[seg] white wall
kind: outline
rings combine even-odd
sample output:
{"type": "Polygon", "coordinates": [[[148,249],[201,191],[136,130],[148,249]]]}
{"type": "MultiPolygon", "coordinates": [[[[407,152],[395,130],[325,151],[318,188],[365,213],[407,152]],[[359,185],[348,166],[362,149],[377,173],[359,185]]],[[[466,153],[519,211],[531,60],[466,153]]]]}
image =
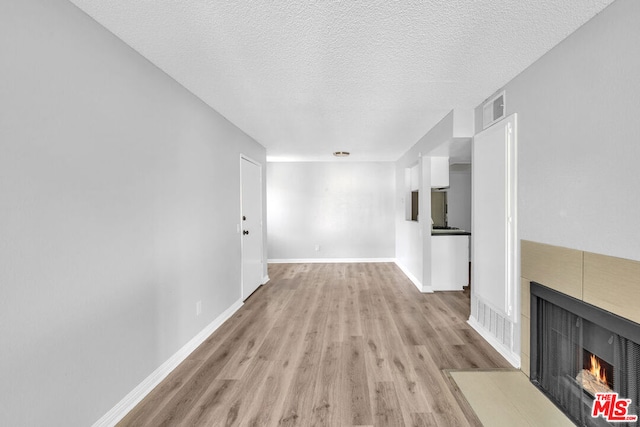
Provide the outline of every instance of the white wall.
{"type": "Polygon", "coordinates": [[[269,258],[275,260],[333,258],[395,258],[394,238],[394,194],[395,189],[394,164],[390,162],[291,162],[269,162],[267,166],[268,246],[269,258]],[[320,245],[320,251],[315,250],[316,245],[320,245]]]}
{"type": "Polygon", "coordinates": [[[423,161],[423,157],[429,160],[426,156],[430,152],[451,140],[455,129],[454,112],[448,114],[426,134],[410,149],[396,161],[396,210],[395,214],[396,230],[396,259],[398,264],[420,290],[430,290],[431,276],[431,231],[430,216],[419,215],[419,222],[406,220],[406,204],[411,202],[408,197],[405,177],[406,169],[418,164],[420,165],[420,212],[431,212],[430,202],[431,178],[430,161],[423,161]]]}
{"type": "MultiPolygon", "coordinates": [[[[636,196],[640,190],[640,80],[637,75],[640,68],[640,25],[640,2],[633,0],[617,0],[505,86],[507,114],[518,112],[519,234],[522,239],[530,240],[614,256],[640,260],[640,198],[636,196]]],[[[476,110],[476,123],[480,124],[482,115],[480,105],[476,110]]]]}
{"type": "Polygon", "coordinates": [[[45,425],[84,426],[92,424],[195,335],[240,298],[240,238],[235,229],[240,217],[239,153],[265,161],[263,148],[68,2],[61,0],[25,0],[0,2],[0,161],[0,379],[0,426],[45,425]],[[202,316],[195,316],[195,302],[202,300],[202,316]]]}
{"type": "MultiPolygon", "coordinates": [[[[637,77],[640,66],[638,51],[640,44],[640,2],[633,0],[617,0],[506,85],[506,115],[518,113],[518,233],[520,239],[529,240],[630,259],[640,260],[640,198],[636,197],[640,187],[640,175],[637,171],[640,160],[640,81],[637,77]]],[[[520,353],[520,328],[515,327],[514,352],[520,353]]],[[[481,129],[482,105],[476,107],[476,128],[481,129]]],[[[472,317],[476,316],[476,300],[472,294],[472,317]]]]}

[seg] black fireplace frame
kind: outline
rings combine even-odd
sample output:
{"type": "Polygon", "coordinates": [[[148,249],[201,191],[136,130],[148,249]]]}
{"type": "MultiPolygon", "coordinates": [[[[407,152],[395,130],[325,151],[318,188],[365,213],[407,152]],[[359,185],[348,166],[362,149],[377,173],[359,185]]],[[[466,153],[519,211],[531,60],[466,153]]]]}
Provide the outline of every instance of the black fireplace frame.
{"type": "Polygon", "coordinates": [[[612,331],[623,337],[640,344],[640,325],[612,313],[590,304],[547,287],[539,283],[532,281],[530,287],[530,379],[533,384],[540,388],[538,380],[539,376],[537,331],[538,320],[537,318],[538,308],[538,298],[542,299],[559,306],[572,313],[582,318],[612,331]]]}
{"type": "Polygon", "coordinates": [[[635,343],[640,345],[640,325],[630,320],[621,317],[605,310],[532,281],[530,287],[530,381],[535,386],[553,402],[561,411],[565,412],[575,424],[580,422],[572,417],[561,405],[541,384],[541,367],[538,359],[539,351],[539,339],[542,339],[537,332],[538,324],[538,305],[540,300],[544,300],[561,308],[571,313],[579,318],[583,319],[635,343]]]}

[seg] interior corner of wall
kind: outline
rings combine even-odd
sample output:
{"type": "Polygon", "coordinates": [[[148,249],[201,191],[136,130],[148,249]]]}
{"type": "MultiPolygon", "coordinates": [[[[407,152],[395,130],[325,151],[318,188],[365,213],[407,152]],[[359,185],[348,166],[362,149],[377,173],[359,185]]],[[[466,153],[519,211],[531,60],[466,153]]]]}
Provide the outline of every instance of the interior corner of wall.
{"type": "Polygon", "coordinates": [[[423,286],[420,280],[417,279],[411,272],[408,268],[407,269],[397,257],[394,261],[395,263],[405,275],[417,288],[420,292],[423,292],[423,286]]]}

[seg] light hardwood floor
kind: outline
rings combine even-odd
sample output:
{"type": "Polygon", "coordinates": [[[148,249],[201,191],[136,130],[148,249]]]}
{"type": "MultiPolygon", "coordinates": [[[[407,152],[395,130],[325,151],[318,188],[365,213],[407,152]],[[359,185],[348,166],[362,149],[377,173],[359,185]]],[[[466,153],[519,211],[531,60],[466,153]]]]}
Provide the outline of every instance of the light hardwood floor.
{"type": "Polygon", "coordinates": [[[505,368],[511,366],[473,330],[466,324],[469,314],[469,292],[420,293],[393,263],[373,264],[277,264],[269,266],[270,282],[256,291],[239,311],[226,322],[122,420],[119,426],[276,426],[368,426],[452,426],[481,425],[455,384],[442,370],[446,368],[505,368]]]}

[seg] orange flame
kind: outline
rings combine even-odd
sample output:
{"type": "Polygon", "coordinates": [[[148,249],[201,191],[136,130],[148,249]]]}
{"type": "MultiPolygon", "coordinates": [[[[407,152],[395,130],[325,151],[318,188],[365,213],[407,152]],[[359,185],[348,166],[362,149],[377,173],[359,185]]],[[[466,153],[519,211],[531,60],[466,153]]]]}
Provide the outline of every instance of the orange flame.
{"type": "Polygon", "coordinates": [[[604,367],[601,368],[598,358],[594,355],[590,355],[590,361],[591,365],[589,371],[598,381],[606,385],[607,383],[606,371],[605,371],[604,367]]]}

